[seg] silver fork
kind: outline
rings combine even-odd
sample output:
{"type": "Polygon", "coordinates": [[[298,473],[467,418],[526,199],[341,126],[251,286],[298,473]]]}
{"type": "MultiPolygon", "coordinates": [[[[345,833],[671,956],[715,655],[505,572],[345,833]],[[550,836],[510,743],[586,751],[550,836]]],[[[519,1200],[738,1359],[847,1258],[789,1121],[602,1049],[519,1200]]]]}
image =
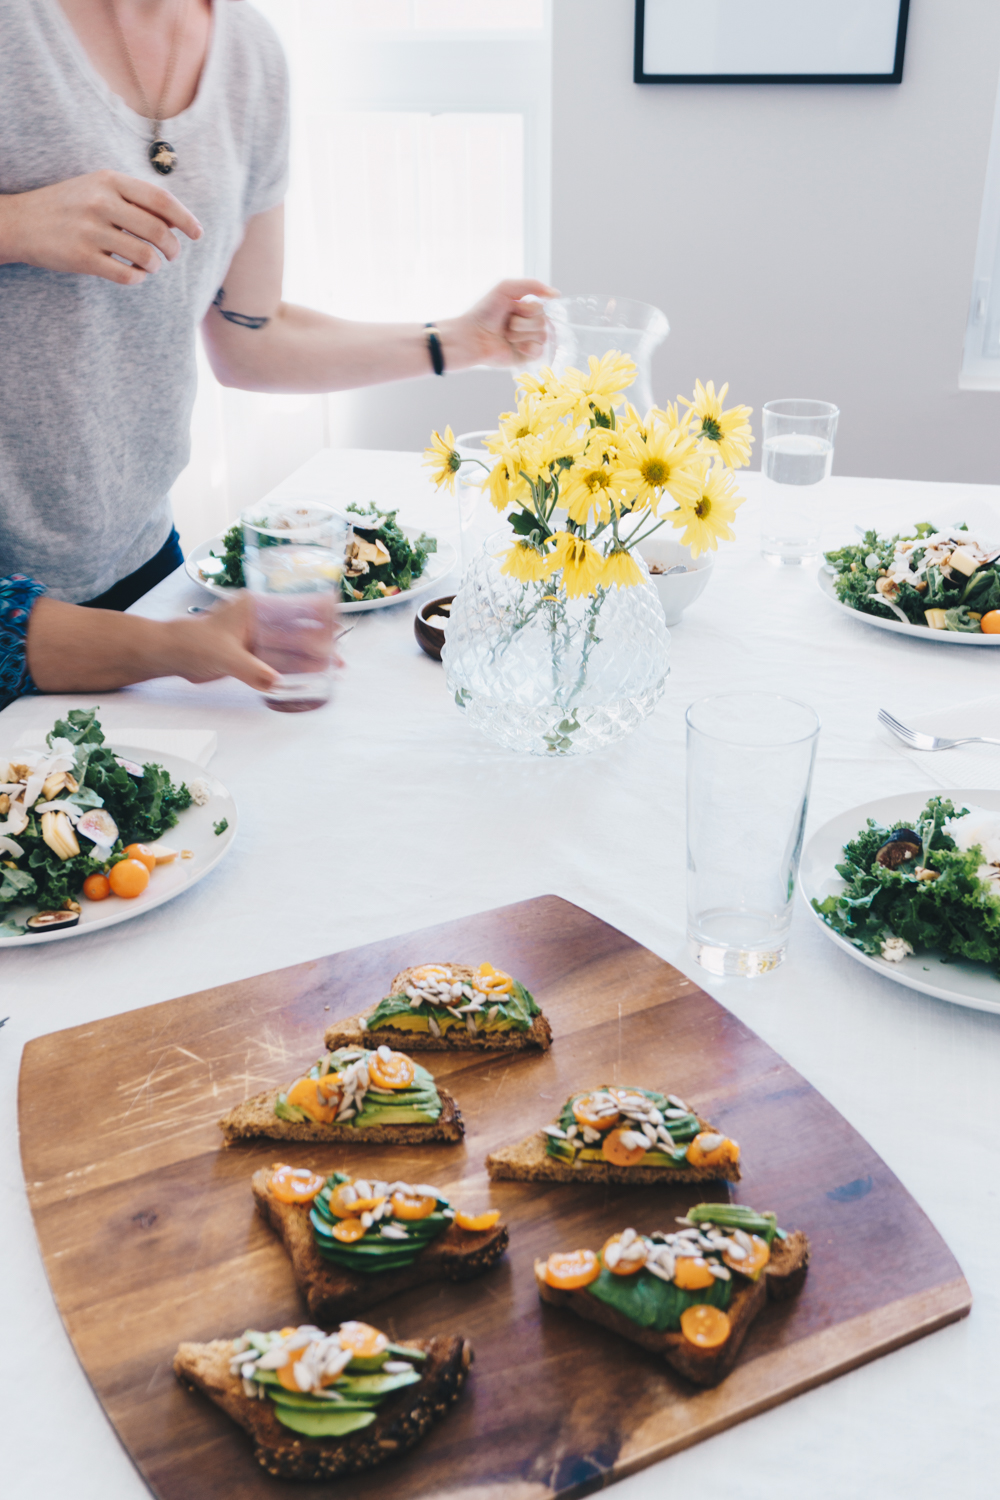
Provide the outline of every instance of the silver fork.
{"type": "Polygon", "coordinates": [[[955,739],[945,738],[914,730],[903,725],[882,708],[878,713],[878,721],[908,747],[920,751],[940,751],[971,743],[980,743],[1000,745],[1000,739],[978,736],[973,736],[955,739]]]}

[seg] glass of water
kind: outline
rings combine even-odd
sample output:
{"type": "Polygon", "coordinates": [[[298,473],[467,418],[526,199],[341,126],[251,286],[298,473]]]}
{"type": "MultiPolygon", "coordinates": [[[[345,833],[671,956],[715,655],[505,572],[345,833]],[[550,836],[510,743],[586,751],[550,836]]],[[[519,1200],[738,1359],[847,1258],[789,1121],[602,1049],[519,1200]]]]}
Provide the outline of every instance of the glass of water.
{"type": "Polygon", "coordinates": [[[763,410],[761,550],[764,557],[776,565],[796,565],[817,560],[821,552],[821,535],[839,413],[837,406],[817,400],[789,399],[765,403],[763,410]]]}
{"type": "Polygon", "coordinates": [[[814,709],[796,700],[772,693],[735,692],[695,701],[687,712],[687,932],[696,960],[712,974],[754,976],[773,970],[785,957],[820,723],[814,709]]]}

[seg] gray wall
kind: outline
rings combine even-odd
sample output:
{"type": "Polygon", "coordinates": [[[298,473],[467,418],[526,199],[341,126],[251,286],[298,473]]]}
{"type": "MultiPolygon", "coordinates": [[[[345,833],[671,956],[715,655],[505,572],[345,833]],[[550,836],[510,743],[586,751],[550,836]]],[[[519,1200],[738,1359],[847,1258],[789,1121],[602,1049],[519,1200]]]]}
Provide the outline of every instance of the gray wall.
{"type": "Polygon", "coordinates": [[[912,0],[903,83],[899,86],[635,86],[631,81],[634,0],[554,0],[553,282],[564,291],[611,291],[657,303],[668,314],[673,332],[655,357],[653,389],[660,402],[688,390],[697,376],[731,381],[731,395],[755,407],[778,396],[812,396],[835,401],[842,411],[834,471],[883,477],[1000,482],[1000,394],[958,391],[958,380],[1000,60],[1000,4],[995,0],[912,0]]]}

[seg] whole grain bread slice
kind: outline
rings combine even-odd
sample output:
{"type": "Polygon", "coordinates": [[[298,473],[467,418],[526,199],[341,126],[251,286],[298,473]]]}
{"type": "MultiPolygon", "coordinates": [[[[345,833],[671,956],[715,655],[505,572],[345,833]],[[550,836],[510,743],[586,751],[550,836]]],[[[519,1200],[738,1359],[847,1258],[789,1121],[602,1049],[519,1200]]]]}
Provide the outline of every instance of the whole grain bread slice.
{"type": "Polygon", "coordinates": [[[248,1433],[254,1444],[254,1458],[271,1476],[304,1481],[333,1479],[341,1475],[374,1467],[412,1448],[457,1399],[473,1357],[471,1345],[460,1336],[439,1336],[424,1340],[407,1340],[409,1347],[424,1349],[428,1356],[421,1368],[421,1382],[390,1394],[377,1409],[375,1421],[364,1428],[341,1438],[314,1439],[296,1434],[277,1420],[272,1402],[246,1396],[240,1376],[230,1374],[233,1345],[231,1340],[181,1344],[173,1361],[174,1372],[181,1381],[205,1394],[248,1433]]]}
{"type": "MultiPolygon", "coordinates": [[[[489,1033],[473,1033],[464,1028],[450,1027],[444,1035],[437,1037],[430,1032],[417,1032],[380,1026],[375,1032],[369,1033],[366,1026],[378,1005],[373,1005],[360,1015],[333,1023],[325,1032],[325,1043],[330,1050],[347,1046],[372,1045],[373,1038],[391,1047],[406,1051],[502,1051],[547,1050],[552,1042],[551,1026],[543,1013],[535,1016],[529,1029],[489,1033]]],[[[389,996],[401,994],[413,983],[415,969],[410,967],[395,975],[388,991],[389,996]]],[[[446,966],[454,973],[457,982],[471,983],[478,972],[469,966],[449,962],[446,966]]]]}
{"type": "Polygon", "coordinates": [[[546,1261],[535,1260],[534,1269],[540,1298],[553,1306],[568,1307],[579,1315],[612,1330],[665,1359],[679,1373],[699,1386],[715,1386],[731,1371],[751,1325],[768,1300],[785,1300],[800,1292],[808,1269],[810,1248],[807,1236],[799,1230],[772,1244],[770,1262],[755,1282],[738,1276],[739,1285],[727,1310],[732,1330],[724,1343],[713,1349],[702,1349],[689,1342],[681,1332],[664,1332],[643,1328],[584,1289],[569,1291],[550,1287],[544,1278],[546,1261]]]}
{"type": "MultiPolygon", "coordinates": [[[[491,1178],[497,1180],[611,1183],[637,1185],[704,1182],[724,1180],[736,1182],[740,1180],[739,1162],[727,1162],[711,1167],[643,1165],[624,1167],[605,1162],[581,1161],[571,1166],[548,1154],[546,1147],[547,1137],[543,1131],[537,1131],[517,1145],[499,1148],[486,1157],[486,1167],[491,1178]]],[[[700,1129],[709,1131],[712,1126],[699,1118],[700,1129]]]]}
{"type": "Polygon", "coordinates": [[[437,1088],[442,1107],[440,1117],[433,1123],[407,1125],[397,1124],[356,1127],[350,1124],[322,1124],[309,1121],[285,1121],[274,1113],[274,1104],[280,1091],[276,1088],[254,1096],[227,1113],[218,1123],[228,1145],[237,1139],[264,1137],[281,1140],[316,1142],[371,1144],[410,1144],[431,1141],[460,1141],[464,1135],[464,1123],[456,1100],[443,1089],[437,1088]]]}
{"type": "Polygon", "coordinates": [[[295,1282],[311,1316],[320,1323],[340,1321],[397,1293],[435,1280],[464,1281],[480,1276],[496,1262],[507,1248],[509,1237],[506,1225],[500,1222],[491,1229],[479,1232],[464,1230],[453,1223],[443,1235],[427,1244],[409,1267],[370,1275],[354,1274],[326,1260],[317,1249],[307,1206],[281,1203],[269,1190],[270,1170],[261,1168],[252,1177],[252,1191],[259,1213],[281,1237],[291,1260],[295,1282]]]}

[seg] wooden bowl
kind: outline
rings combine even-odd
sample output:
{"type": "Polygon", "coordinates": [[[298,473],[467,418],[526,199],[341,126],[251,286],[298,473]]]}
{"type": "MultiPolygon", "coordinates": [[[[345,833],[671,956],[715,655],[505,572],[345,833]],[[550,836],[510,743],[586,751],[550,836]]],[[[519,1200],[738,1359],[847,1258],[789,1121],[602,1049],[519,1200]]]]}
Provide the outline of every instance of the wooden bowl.
{"type": "Polygon", "coordinates": [[[427,623],[427,617],[436,614],[448,615],[455,595],[437,599],[426,604],[420,608],[414,618],[414,633],[419,644],[426,654],[435,660],[440,661],[446,633],[441,629],[427,623]]]}

